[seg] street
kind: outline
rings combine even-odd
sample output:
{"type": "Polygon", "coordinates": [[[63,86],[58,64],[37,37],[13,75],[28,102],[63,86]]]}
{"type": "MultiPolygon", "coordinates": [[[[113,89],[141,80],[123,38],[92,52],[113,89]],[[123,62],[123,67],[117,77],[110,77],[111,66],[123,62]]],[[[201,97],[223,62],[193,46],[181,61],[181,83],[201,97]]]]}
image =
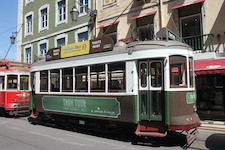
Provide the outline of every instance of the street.
{"type": "MultiPolygon", "coordinates": [[[[18,150],[60,150],[64,149],[69,150],[88,150],[92,149],[93,150],[116,150],[114,149],[123,150],[138,150],[161,149],[165,150],[170,149],[181,149],[181,147],[172,145],[166,145],[158,147],[159,146],[134,145],[131,143],[131,139],[130,135],[111,135],[113,136],[102,134],[96,134],[85,132],[72,131],[55,128],[46,126],[30,124],[27,120],[27,117],[15,117],[17,118],[9,117],[0,117],[0,149],[9,150],[17,149],[18,150]]],[[[215,133],[225,133],[225,132],[221,131],[204,130],[200,129],[199,131],[199,135],[197,139],[191,146],[189,149],[207,149],[205,146],[205,140],[211,135],[215,133]]]]}

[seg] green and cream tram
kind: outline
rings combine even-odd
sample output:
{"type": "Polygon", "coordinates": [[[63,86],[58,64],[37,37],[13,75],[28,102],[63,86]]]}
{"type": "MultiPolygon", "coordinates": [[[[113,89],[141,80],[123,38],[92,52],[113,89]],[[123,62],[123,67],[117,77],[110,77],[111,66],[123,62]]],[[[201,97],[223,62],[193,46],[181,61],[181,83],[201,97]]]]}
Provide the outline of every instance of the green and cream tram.
{"type": "MultiPolygon", "coordinates": [[[[197,129],[200,125],[198,116],[196,112],[196,99],[195,84],[193,64],[193,51],[189,46],[183,43],[175,41],[145,41],[127,44],[119,42],[110,50],[102,52],[84,53],[71,57],[66,54],[71,53],[79,52],[90,46],[76,46],[82,48],[79,50],[73,50],[71,45],[51,50],[51,54],[46,55],[46,60],[41,60],[33,63],[31,67],[32,83],[31,106],[32,113],[30,117],[34,119],[51,118],[58,122],[75,127],[84,126],[95,129],[115,129],[127,127],[133,127],[136,135],[147,137],[163,137],[167,136],[169,132],[179,132],[186,131],[189,145],[196,137],[197,133],[197,129]],[[54,58],[54,53],[59,56],[54,58]],[[68,56],[63,58],[63,53],[68,56]]],[[[102,47],[110,47],[108,43],[102,47]]],[[[92,42],[90,45],[102,42],[92,42]]]]}

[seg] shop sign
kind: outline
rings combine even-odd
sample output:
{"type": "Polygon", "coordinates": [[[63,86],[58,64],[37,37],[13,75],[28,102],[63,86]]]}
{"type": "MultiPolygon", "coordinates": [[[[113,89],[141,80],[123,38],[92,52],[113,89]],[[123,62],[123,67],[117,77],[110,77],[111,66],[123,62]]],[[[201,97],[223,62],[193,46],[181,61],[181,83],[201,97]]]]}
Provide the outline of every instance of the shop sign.
{"type": "Polygon", "coordinates": [[[120,114],[120,102],[118,102],[116,98],[100,97],[79,97],[61,96],[43,96],[42,101],[42,106],[44,110],[48,111],[61,112],[66,113],[79,114],[93,116],[97,116],[113,118],[117,118],[120,114]]]}
{"type": "Polygon", "coordinates": [[[192,104],[196,102],[196,93],[194,92],[188,92],[186,95],[186,100],[187,104],[192,104]]]}
{"type": "Polygon", "coordinates": [[[205,67],[208,69],[210,69],[221,68],[221,65],[210,65],[205,67]]]}
{"type": "Polygon", "coordinates": [[[87,54],[89,54],[90,48],[90,41],[88,40],[86,41],[84,41],[80,42],[67,45],[62,46],[61,49],[61,58],[63,58],[75,56],[87,54]]]}

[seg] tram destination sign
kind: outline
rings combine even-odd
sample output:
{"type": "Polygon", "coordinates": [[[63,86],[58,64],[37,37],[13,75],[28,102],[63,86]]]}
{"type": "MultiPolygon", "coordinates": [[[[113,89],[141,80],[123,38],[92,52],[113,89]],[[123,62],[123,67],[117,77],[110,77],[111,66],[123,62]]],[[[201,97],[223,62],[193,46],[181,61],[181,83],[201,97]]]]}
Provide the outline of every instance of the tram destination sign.
{"type": "Polygon", "coordinates": [[[44,110],[49,111],[59,112],[77,114],[81,114],[85,115],[96,116],[112,118],[117,118],[120,114],[120,103],[116,98],[102,97],[84,97],[56,96],[43,96],[42,101],[42,106],[44,110]]]}
{"type": "Polygon", "coordinates": [[[192,104],[196,102],[196,93],[194,92],[188,92],[186,95],[186,100],[187,104],[192,104]]]}

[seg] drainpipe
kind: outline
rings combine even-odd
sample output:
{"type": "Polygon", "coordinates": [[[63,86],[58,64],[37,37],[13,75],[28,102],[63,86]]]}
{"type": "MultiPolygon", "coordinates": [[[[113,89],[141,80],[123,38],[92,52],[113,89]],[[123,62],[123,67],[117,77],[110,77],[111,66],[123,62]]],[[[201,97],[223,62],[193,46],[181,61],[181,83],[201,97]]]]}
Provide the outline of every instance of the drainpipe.
{"type": "Polygon", "coordinates": [[[160,16],[160,29],[164,28],[163,27],[163,10],[162,6],[163,8],[163,4],[162,0],[159,0],[159,4],[160,10],[159,12],[160,14],[159,18],[160,16]]]}

